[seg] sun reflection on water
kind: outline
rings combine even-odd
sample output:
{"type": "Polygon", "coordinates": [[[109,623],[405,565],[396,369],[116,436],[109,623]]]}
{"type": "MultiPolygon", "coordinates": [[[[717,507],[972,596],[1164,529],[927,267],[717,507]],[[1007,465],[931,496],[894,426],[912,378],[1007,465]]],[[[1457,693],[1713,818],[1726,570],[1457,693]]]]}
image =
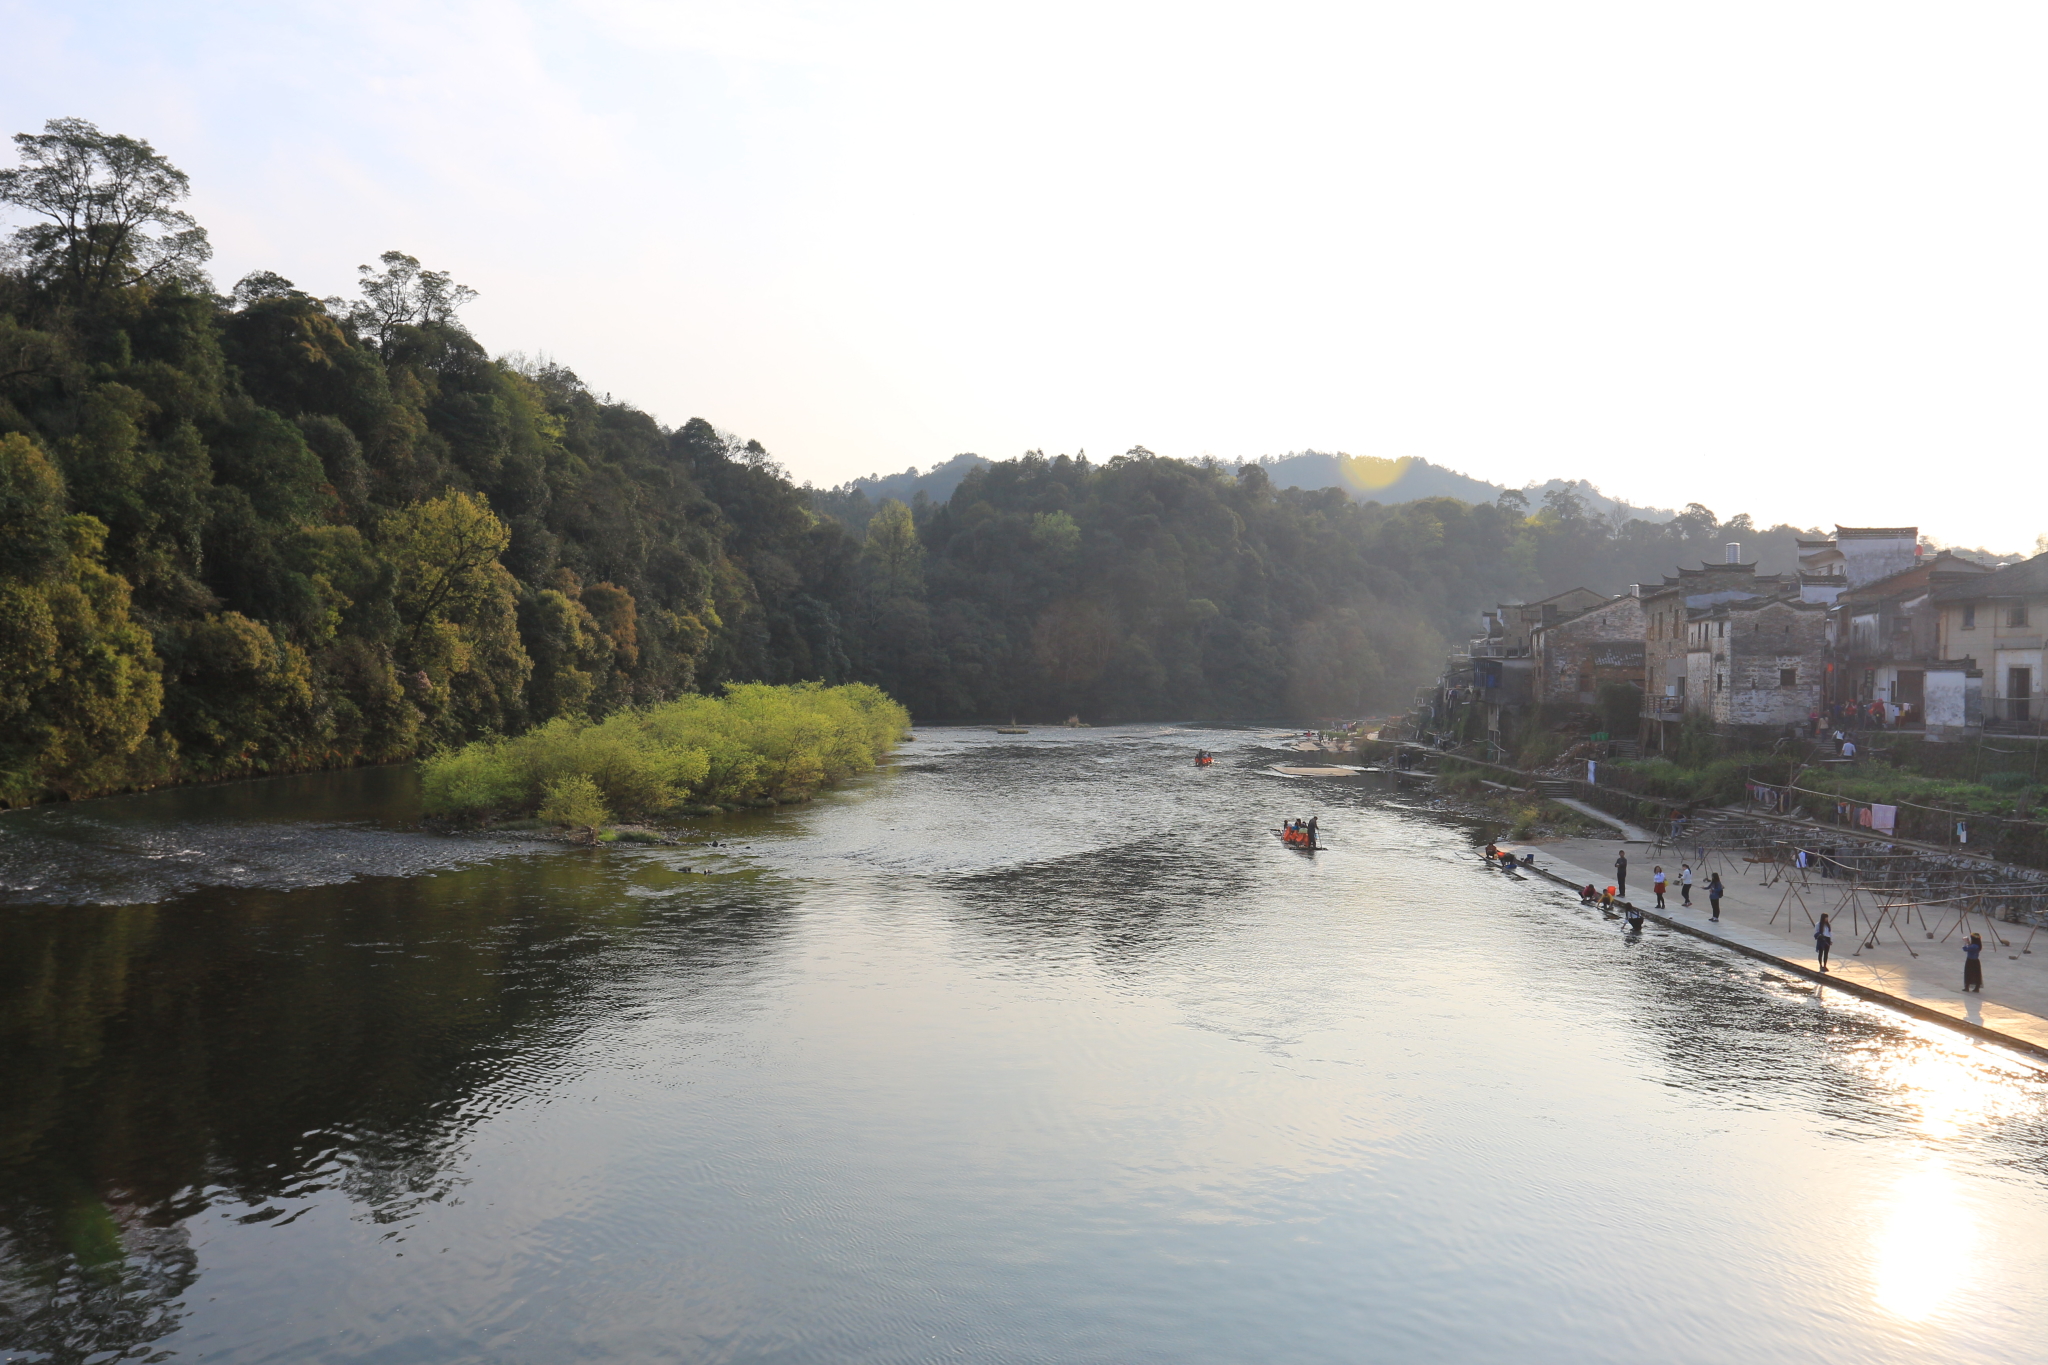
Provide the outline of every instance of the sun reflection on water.
{"type": "Polygon", "coordinates": [[[1966,1042],[1931,1023],[1912,1027],[1913,1040],[1894,1040],[1867,1053],[1862,1069],[1907,1112],[1924,1143],[1925,1159],[1899,1176],[1885,1202],[1874,1240],[1871,1263],[1873,1295],[1878,1306],[1898,1318],[1917,1323],[1936,1316],[1985,1271],[1975,1257],[1979,1236],[1975,1210],[1943,1154],[1947,1143],[2040,1108],[2048,1078],[2019,1058],[1966,1042]]]}
{"type": "Polygon", "coordinates": [[[1897,1102],[1913,1112],[1915,1126],[1927,1139],[1947,1139],[1998,1121],[2039,1111],[2048,1081],[2039,1070],[1999,1050],[1974,1045],[1933,1024],[1916,1022],[1911,1030],[1916,1036],[1911,1042],[1895,1041],[1869,1051],[1862,1070],[1897,1102]]]}
{"type": "Polygon", "coordinates": [[[1971,1256],[1977,1236],[1973,1216],[1946,1164],[1936,1159],[1902,1177],[1893,1190],[1883,1225],[1876,1244],[1873,1269],[1875,1299],[1880,1307],[1901,1318],[1917,1322],[1931,1317],[1981,1270],[1971,1256]]]}

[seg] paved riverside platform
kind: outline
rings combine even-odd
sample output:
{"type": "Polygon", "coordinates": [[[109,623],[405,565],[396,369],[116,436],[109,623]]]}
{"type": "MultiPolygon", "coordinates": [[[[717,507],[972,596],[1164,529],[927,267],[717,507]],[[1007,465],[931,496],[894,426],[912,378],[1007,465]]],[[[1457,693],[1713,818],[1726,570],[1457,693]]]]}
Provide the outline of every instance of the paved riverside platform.
{"type": "MultiPolygon", "coordinates": [[[[1750,869],[1739,857],[1714,856],[1706,869],[1697,868],[1692,907],[1682,906],[1677,883],[1678,861],[1634,843],[1629,847],[1629,902],[1661,923],[1780,965],[1822,983],[2048,1058],[2048,929],[2033,938],[2035,928],[1972,916],[1961,926],[1953,909],[1932,907],[1886,920],[1877,947],[1863,947],[1853,916],[1837,908],[1851,883],[1814,877],[1792,894],[1784,880],[1764,885],[1771,868],[1750,869]],[[1983,993],[1962,992],[1963,944],[1971,931],[1985,934],[1983,993]],[[1837,915],[1829,973],[1820,974],[1812,938],[1813,924],[1823,912],[1837,915]],[[1719,871],[1726,889],[1719,923],[1712,922],[1704,885],[1710,871],[1719,871]],[[1665,910],[1654,910],[1651,869],[1661,862],[1669,880],[1665,910]]],[[[1617,838],[1503,844],[1536,855],[1536,869],[1572,886],[1614,884],[1613,858],[1625,842],[1617,838]]],[[[1867,930],[1877,898],[1863,893],[1861,922],[1867,930]]]]}

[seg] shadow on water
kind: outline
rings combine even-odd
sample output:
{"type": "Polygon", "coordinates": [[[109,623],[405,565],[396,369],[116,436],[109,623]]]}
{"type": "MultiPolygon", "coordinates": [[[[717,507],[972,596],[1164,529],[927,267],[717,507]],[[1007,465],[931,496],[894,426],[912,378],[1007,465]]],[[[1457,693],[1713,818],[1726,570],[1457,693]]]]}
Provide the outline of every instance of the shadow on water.
{"type": "MultiPolygon", "coordinates": [[[[569,1079],[560,1064],[578,1036],[605,1020],[632,984],[635,934],[659,923],[686,877],[659,861],[556,850],[421,876],[373,877],[285,890],[230,887],[187,893],[160,904],[82,907],[37,905],[0,911],[0,1262],[0,1350],[53,1362],[130,1358],[178,1328],[178,1301],[197,1272],[187,1224],[206,1209],[228,1209],[236,1222],[287,1224],[321,1197],[345,1199],[362,1219],[387,1224],[451,1195],[466,1135],[494,1112],[542,1098],[569,1079]]],[[[692,935],[665,937],[663,970],[749,962],[780,920],[774,888],[741,877],[731,896],[699,906],[692,935]]],[[[73,817],[158,828],[168,805],[232,820],[275,819],[276,802],[211,788],[148,812],[73,817]]],[[[302,878],[284,866],[277,877],[289,887],[302,878]]]]}
{"type": "Polygon", "coordinates": [[[1203,934],[1221,902],[1248,891],[1252,880],[1242,866],[1207,866],[1176,847],[1162,847],[1163,836],[1149,836],[1121,845],[1014,866],[989,869],[938,880],[988,932],[1008,935],[1023,946],[1048,938],[1087,937],[1107,961],[1127,961],[1152,949],[1185,945],[1189,933],[1203,934]]]}

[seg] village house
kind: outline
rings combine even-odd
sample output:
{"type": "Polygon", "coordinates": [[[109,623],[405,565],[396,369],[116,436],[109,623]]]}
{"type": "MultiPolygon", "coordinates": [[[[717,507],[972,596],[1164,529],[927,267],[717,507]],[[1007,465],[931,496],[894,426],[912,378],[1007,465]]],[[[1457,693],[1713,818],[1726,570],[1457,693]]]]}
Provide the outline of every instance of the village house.
{"type": "Polygon", "coordinates": [[[1847,527],[1836,525],[1834,539],[1847,587],[1852,589],[1881,580],[1914,567],[1921,554],[1917,526],[1881,528],[1871,527],[1847,527]]]}
{"type": "Polygon", "coordinates": [[[1594,705],[1601,684],[1622,682],[1633,688],[1641,688],[1644,668],[1644,618],[1641,599],[1632,590],[1570,616],[1535,626],[1531,632],[1531,653],[1534,665],[1534,699],[1540,704],[1594,705]]]}
{"type": "Polygon", "coordinates": [[[1922,556],[1913,566],[1842,592],[1830,617],[1828,633],[1830,657],[1824,703],[1832,712],[1842,703],[1886,705],[1888,723],[1927,728],[1938,736],[1971,724],[1968,697],[1972,675],[1982,678],[1972,661],[1943,658],[1935,594],[1991,573],[1988,567],[1946,552],[1922,556]]]}
{"type": "Polygon", "coordinates": [[[1690,623],[1696,615],[1728,602],[1804,595],[1805,575],[1757,575],[1757,563],[1740,561],[1740,543],[1728,544],[1725,562],[1680,570],[1657,586],[1644,585],[1638,590],[1644,619],[1643,704],[1643,742],[1646,749],[1668,749],[1673,739],[1670,731],[1682,723],[1689,693],[1689,656],[1693,647],[1690,623]]]}
{"type": "MultiPolygon", "coordinates": [[[[1923,556],[1915,527],[1836,527],[1832,539],[1800,539],[1795,572],[1763,575],[1730,543],[1723,564],[1706,563],[1610,598],[1581,587],[1533,603],[1507,603],[1483,614],[1482,627],[1423,706],[1431,717],[1446,717],[1458,707],[1483,704],[1486,735],[1499,746],[1522,720],[1546,707],[1593,707],[1606,684],[1623,683],[1641,689],[1642,742],[1647,749],[1669,749],[1688,716],[1720,726],[1805,727],[1839,696],[1877,697],[1926,717],[1932,730],[1976,722],[1976,658],[1951,640],[1993,642],[1976,627],[1977,611],[1954,593],[1989,573],[1952,555],[1923,556]]],[[[1994,667],[2004,669],[1988,703],[1994,725],[2016,715],[2041,721],[2042,635],[2048,603],[2012,606],[2006,617],[2035,625],[2000,627],[1994,667]]],[[[2048,568],[2038,583],[2009,580],[2014,591],[2037,586],[2048,599],[2048,568]]]]}
{"type": "MultiPolygon", "coordinates": [[[[1964,712],[1963,725],[2010,733],[2044,734],[2043,654],[2048,638],[2048,553],[2022,562],[1936,588],[1930,595],[1938,616],[1935,653],[1969,667],[1954,678],[1963,707],[1968,705],[1972,669],[1977,675],[1979,707],[1974,717],[1964,712]]],[[[1929,694],[1926,707],[1930,728],[1935,724],[1936,698],[1929,694]]],[[[1945,693],[1952,680],[1928,678],[1930,691],[1938,682],[1945,693]]],[[[1957,711],[1943,701],[1944,722],[1957,711]]]]}
{"type": "Polygon", "coordinates": [[[1483,615],[1481,634],[1473,638],[1470,657],[1521,658],[1530,656],[1532,633],[1536,628],[1585,611],[1607,601],[1607,596],[1580,587],[1531,603],[1504,603],[1483,615]]]}
{"type": "Polygon", "coordinates": [[[1819,712],[1822,699],[1827,605],[1786,596],[1730,600],[1692,614],[1688,622],[1687,713],[1722,725],[1806,727],[1819,712]]]}

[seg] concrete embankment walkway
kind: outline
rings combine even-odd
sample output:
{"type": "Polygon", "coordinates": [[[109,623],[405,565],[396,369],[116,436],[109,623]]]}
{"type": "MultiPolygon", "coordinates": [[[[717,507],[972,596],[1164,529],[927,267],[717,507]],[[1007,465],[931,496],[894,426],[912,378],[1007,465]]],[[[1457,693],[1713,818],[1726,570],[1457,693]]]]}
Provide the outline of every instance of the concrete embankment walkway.
{"type": "MultiPolygon", "coordinates": [[[[1654,921],[1766,961],[1820,983],[2048,1059],[2048,930],[2035,941],[2033,928],[1974,916],[1961,923],[1955,906],[1930,906],[1883,917],[1876,946],[1865,946],[1878,900],[1867,892],[1850,908],[1850,882],[1812,877],[1805,882],[1767,879],[1774,869],[1716,855],[1707,868],[1697,868],[1691,908],[1681,905],[1677,861],[1637,846],[1629,849],[1629,901],[1654,921]],[[1962,992],[1963,943],[1972,931],[1985,934],[1983,993],[1962,992]],[[1822,912],[1831,913],[1835,930],[1828,974],[1820,974],[1811,932],[1822,912]],[[1711,922],[1705,874],[1718,870],[1726,890],[1719,923],[1711,922]],[[1665,910],[1653,910],[1652,869],[1661,861],[1669,879],[1665,910]]],[[[1612,885],[1619,841],[1576,839],[1513,847],[1536,854],[1536,870],[1569,887],[1612,885]]]]}

